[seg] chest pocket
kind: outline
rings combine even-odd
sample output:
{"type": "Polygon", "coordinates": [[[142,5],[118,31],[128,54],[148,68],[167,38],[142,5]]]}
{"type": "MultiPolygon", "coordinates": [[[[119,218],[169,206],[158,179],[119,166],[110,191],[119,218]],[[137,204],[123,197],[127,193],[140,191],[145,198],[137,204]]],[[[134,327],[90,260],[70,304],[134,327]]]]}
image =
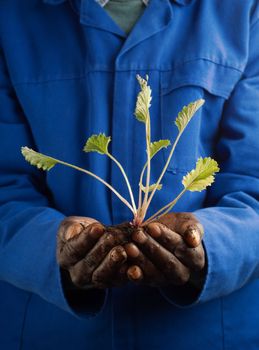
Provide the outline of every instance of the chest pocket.
{"type": "MultiPolygon", "coordinates": [[[[178,131],[174,123],[177,116],[182,107],[198,99],[205,98],[205,104],[199,110],[188,125],[181,137],[167,171],[175,173],[185,173],[194,167],[198,157],[211,156],[213,151],[224,104],[229,97],[235,85],[240,78],[241,72],[233,68],[217,64],[209,60],[198,59],[186,62],[169,71],[162,71],[160,74],[160,100],[161,132],[163,138],[168,139],[173,143],[177,135],[178,131]]],[[[164,163],[167,159],[170,151],[169,147],[163,150],[164,163]]]]}

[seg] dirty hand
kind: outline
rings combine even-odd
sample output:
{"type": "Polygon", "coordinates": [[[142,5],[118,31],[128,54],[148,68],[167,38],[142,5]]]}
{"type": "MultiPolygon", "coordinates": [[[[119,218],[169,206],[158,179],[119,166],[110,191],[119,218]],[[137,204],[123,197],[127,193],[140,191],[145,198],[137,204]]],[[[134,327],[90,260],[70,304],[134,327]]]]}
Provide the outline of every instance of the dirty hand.
{"type": "Polygon", "coordinates": [[[142,284],[158,287],[169,285],[183,285],[195,276],[198,282],[204,272],[205,260],[205,253],[201,241],[203,233],[203,227],[192,213],[170,213],[160,218],[158,221],[150,223],[142,228],[135,230],[132,235],[132,242],[124,246],[131,265],[127,271],[128,278],[132,281],[142,284]]]}
{"type": "Polygon", "coordinates": [[[74,285],[80,288],[105,288],[119,285],[127,282],[126,273],[127,268],[125,263],[127,256],[122,244],[125,244],[125,236],[120,228],[116,227],[106,227],[92,218],[71,216],[63,220],[58,230],[57,243],[57,260],[61,268],[67,270],[74,285]]]}

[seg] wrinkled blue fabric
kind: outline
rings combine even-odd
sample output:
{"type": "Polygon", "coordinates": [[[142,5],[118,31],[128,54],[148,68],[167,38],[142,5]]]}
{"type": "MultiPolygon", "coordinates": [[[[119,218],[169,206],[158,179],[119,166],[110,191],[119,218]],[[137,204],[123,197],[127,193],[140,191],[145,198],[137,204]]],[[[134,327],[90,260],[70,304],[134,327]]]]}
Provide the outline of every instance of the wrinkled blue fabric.
{"type": "MultiPolygon", "coordinates": [[[[0,274],[0,348],[4,350],[101,349],[197,350],[244,349],[254,350],[259,348],[259,203],[259,87],[259,13],[257,0],[151,0],[128,38],[95,0],[1,0],[0,5],[0,274]],[[138,87],[135,74],[148,74],[153,96],[151,110],[153,140],[164,138],[174,139],[177,131],[173,122],[181,107],[198,98],[204,98],[206,102],[185,131],[163,180],[163,190],[156,195],[150,208],[149,215],[180,192],[182,175],[193,168],[198,157],[213,156],[220,164],[221,172],[217,175],[215,184],[206,192],[185,194],[174,210],[193,212],[205,227],[204,245],[207,256],[208,270],[202,291],[195,298],[183,288],[156,289],[129,285],[121,289],[85,292],[85,298],[73,308],[66,297],[55,255],[57,228],[64,217],[70,215],[91,216],[106,224],[115,224],[132,219],[129,210],[100,183],[71,169],[57,166],[47,174],[25,163],[19,148],[25,146],[89,169],[109,181],[122,194],[129,196],[118,169],[106,157],[96,154],[86,154],[81,151],[87,138],[94,133],[104,132],[112,137],[111,152],[123,163],[135,193],[138,186],[139,173],[145,161],[143,127],[133,116],[138,87]]],[[[170,152],[166,149],[153,159],[152,182],[156,180],[170,152]]]]}

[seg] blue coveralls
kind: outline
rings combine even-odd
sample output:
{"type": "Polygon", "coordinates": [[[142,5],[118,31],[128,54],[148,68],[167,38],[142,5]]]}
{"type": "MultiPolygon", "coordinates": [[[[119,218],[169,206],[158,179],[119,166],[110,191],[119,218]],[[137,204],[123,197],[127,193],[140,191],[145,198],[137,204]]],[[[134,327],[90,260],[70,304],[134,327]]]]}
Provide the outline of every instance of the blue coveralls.
{"type": "MultiPolygon", "coordinates": [[[[94,0],[1,0],[0,8],[0,215],[0,350],[47,350],[61,349],[110,350],[190,350],[259,350],[259,345],[259,114],[259,8],[257,0],[151,0],[144,13],[128,37],[94,0]],[[212,187],[206,192],[186,194],[176,207],[176,211],[193,211],[205,228],[204,244],[208,261],[208,273],[201,293],[195,297],[180,288],[159,289],[129,285],[121,289],[88,291],[72,305],[65,297],[56,260],[56,233],[61,220],[68,215],[91,216],[106,224],[115,224],[131,219],[130,211],[100,183],[75,171],[58,166],[46,174],[25,163],[19,148],[26,145],[44,153],[89,169],[112,183],[117,190],[127,196],[127,191],[117,167],[102,155],[86,154],[81,151],[86,140],[91,134],[103,132],[112,137],[111,151],[123,163],[136,194],[140,171],[145,160],[143,127],[133,116],[138,86],[135,74],[148,75],[153,97],[151,111],[153,141],[162,138],[174,139],[177,130],[173,122],[181,107],[198,98],[204,98],[206,102],[186,130],[163,180],[163,190],[156,194],[150,210],[151,214],[180,192],[182,175],[194,167],[197,157],[212,156],[220,163],[221,171],[212,187]]],[[[169,151],[164,150],[153,159],[152,182],[156,181],[169,151]]]]}

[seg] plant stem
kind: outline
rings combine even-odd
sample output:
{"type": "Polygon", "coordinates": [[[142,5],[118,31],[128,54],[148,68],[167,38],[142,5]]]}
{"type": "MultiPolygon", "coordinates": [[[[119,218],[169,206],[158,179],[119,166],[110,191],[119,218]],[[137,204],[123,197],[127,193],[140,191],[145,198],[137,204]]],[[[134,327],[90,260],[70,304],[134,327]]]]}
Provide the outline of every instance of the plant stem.
{"type": "Polygon", "coordinates": [[[143,220],[145,216],[146,212],[145,208],[147,207],[148,199],[149,187],[150,183],[151,163],[150,146],[151,128],[150,121],[150,117],[149,110],[147,114],[146,129],[146,144],[147,150],[146,148],[147,154],[147,166],[146,185],[146,189],[144,197],[142,206],[141,207],[141,220],[143,220]],[[144,212],[143,210],[144,207],[144,212]]]}
{"type": "Polygon", "coordinates": [[[182,134],[182,132],[180,132],[177,137],[172,147],[166,163],[159,177],[153,190],[150,195],[147,203],[144,209],[144,215],[145,215],[153,197],[164,175],[169,165],[171,159],[174,153],[175,149],[182,134]]]}
{"type": "Polygon", "coordinates": [[[110,189],[125,205],[131,210],[133,214],[135,214],[133,208],[128,201],[117,192],[111,185],[101,178],[93,173],[87,170],[71,164],[57,159],[53,158],[54,159],[60,164],[70,167],[77,170],[85,173],[93,177],[98,180],[110,189]]]}
{"type": "Polygon", "coordinates": [[[107,155],[111,160],[115,162],[115,163],[119,168],[125,180],[130,196],[133,209],[134,216],[136,214],[137,210],[134,198],[132,191],[132,189],[127,176],[122,166],[119,161],[108,152],[107,155]]]}
{"type": "Polygon", "coordinates": [[[144,173],[147,167],[147,162],[146,162],[143,168],[140,176],[139,185],[139,195],[138,206],[138,210],[140,209],[142,201],[142,191],[141,186],[143,183],[143,179],[144,173]]]}
{"type": "Polygon", "coordinates": [[[182,196],[187,190],[185,189],[183,189],[174,200],[170,202],[166,205],[160,209],[154,214],[146,220],[142,225],[147,224],[154,220],[156,217],[157,219],[163,215],[167,214],[173,207],[182,196]]]}

